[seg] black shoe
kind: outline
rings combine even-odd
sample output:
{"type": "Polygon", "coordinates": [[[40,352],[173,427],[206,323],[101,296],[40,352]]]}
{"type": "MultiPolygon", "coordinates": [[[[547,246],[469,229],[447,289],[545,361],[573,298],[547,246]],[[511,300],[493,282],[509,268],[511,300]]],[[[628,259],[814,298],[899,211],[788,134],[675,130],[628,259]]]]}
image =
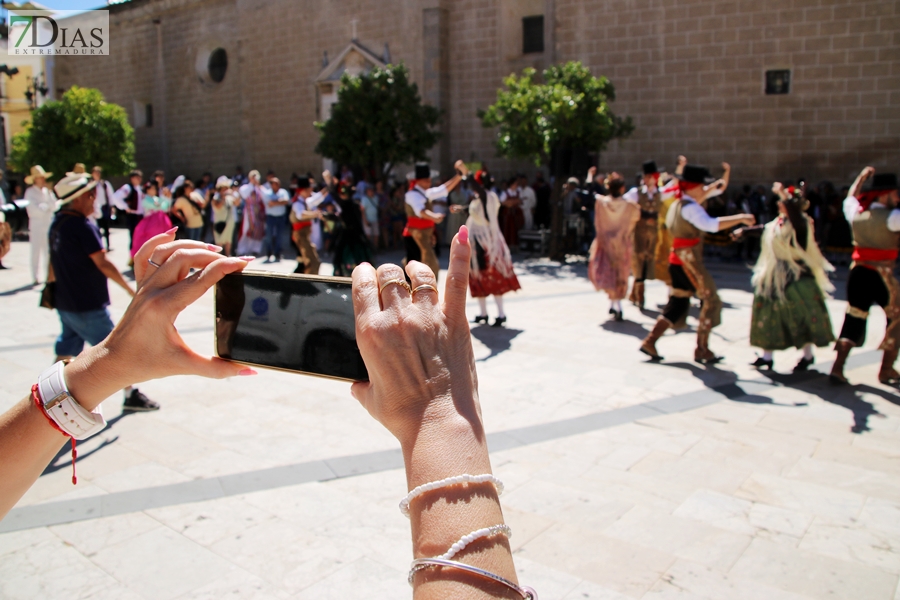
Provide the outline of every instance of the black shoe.
{"type": "Polygon", "coordinates": [[[764,359],[763,357],[759,356],[750,366],[756,367],[758,369],[766,368],[771,371],[774,365],[774,359],[768,360],[764,359]]]}
{"type": "Polygon", "coordinates": [[[129,396],[126,399],[123,405],[123,411],[152,411],[159,410],[160,406],[159,404],[151,400],[137,389],[133,389],[129,396]]]}
{"type": "Polygon", "coordinates": [[[0,263],[0,270],[5,270],[10,268],[5,266],[4,266],[1,261],[0,263]]]}
{"type": "Polygon", "coordinates": [[[502,327],[505,322],[506,322],[507,318],[505,317],[497,317],[492,325],[494,327],[502,327]]]}
{"type": "Polygon", "coordinates": [[[624,321],[623,316],[623,312],[621,311],[617,311],[615,312],[614,313],[614,320],[618,322],[624,321]]]}
{"type": "Polygon", "coordinates": [[[487,324],[489,319],[490,318],[486,315],[482,315],[484,316],[476,316],[474,320],[473,319],[473,323],[477,324],[482,323],[487,324]]]}
{"type": "Polygon", "coordinates": [[[793,373],[798,373],[807,371],[810,366],[815,363],[815,358],[806,359],[805,357],[802,357],[793,370],[793,373]]]}
{"type": "Polygon", "coordinates": [[[616,314],[616,310],[614,308],[610,308],[608,314],[613,315],[615,315],[616,314]]]}

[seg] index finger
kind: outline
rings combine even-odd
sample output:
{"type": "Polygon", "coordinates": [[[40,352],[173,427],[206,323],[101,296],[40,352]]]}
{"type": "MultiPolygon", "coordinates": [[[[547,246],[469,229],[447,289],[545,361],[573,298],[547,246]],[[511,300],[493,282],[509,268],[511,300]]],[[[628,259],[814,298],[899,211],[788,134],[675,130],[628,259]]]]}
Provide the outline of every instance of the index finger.
{"type": "Polygon", "coordinates": [[[146,241],[134,256],[134,269],[135,279],[139,287],[143,280],[149,266],[148,260],[152,255],[155,249],[162,244],[173,240],[178,227],[173,228],[161,234],[155,236],[146,241]]]}
{"type": "Polygon", "coordinates": [[[352,294],[357,326],[362,322],[372,318],[381,310],[380,306],[376,270],[370,263],[361,263],[352,271],[352,294]]]}

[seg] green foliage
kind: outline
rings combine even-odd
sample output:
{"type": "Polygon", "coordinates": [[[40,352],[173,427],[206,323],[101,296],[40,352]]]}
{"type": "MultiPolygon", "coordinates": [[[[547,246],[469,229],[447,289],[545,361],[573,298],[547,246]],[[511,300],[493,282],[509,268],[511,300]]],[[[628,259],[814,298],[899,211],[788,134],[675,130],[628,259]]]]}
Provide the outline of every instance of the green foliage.
{"type": "Polygon", "coordinates": [[[128,121],[126,111],[120,106],[106,102],[99,90],[74,86],[63,95],[61,100],[47,102],[32,113],[32,122],[24,131],[13,137],[9,163],[16,172],[27,174],[32,166],[37,164],[54,173],[54,179],[59,179],[78,162],[84,163],[89,171],[95,164],[102,167],[106,176],[124,175],[134,168],[134,132],[128,121]]]}
{"type": "Polygon", "coordinates": [[[385,176],[395,164],[412,162],[426,159],[426,152],[438,142],[440,135],[435,129],[442,114],[437,108],[422,104],[416,84],[410,82],[407,68],[401,64],[378,68],[354,78],[346,74],[342,78],[337,101],[333,106],[329,121],[315,123],[322,135],[315,151],[321,155],[334,159],[339,163],[367,169],[375,169],[385,176]]]}
{"type": "Polygon", "coordinates": [[[506,88],[498,91],[497,102],[484,111],[478,111],[484,127],[498,127],[497,149],[500,156],[529,159],[538,164],[547,163],[556,148],[577,148],[603,150],[612,139],[628,137],[634,129],[631,117],[620,118],[610,110],[609,103],[615,99],[614,85],[605,77],[594,77],[588,68],[578,62],[570,62],[563,65],[552,66],[543,72],[543,85],[534,81],[536,70],[529,68],[524,70],[519,78],[514,73],[504,80],[506,88]]]}

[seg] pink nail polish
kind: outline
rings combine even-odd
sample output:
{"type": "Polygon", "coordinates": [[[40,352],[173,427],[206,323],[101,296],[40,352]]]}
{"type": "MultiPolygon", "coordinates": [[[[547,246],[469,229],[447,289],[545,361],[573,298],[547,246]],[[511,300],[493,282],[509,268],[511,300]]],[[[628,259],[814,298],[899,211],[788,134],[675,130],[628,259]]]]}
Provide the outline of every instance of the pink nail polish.
{"type": "Polygon", "coordinates": [[[220,252],[223,248],[217,245],[211,244],[207,244],[207,248],[211,251],[216,252],[220,252]]]}
{"type": "Polygon", "coordinates": [[[170,235],[174,233],[178,230],[178,226],[174,226],[176,227],[173,227],[169,230],[165,232],[168,235],[170,235]]]}
{"type": "Polygon", "coordinates": [[[257,258],[254,256],[240,256],[242,257],[237,257],[240,258],[242,260],[249,262],[251,262],[255,260],[257,258]]]}
{"type": "Polygon", "coordinates": [[[459,242],[464,245],[468,244],[468,228],[464,225],[459,229],[458,236],[459,242]]]}
{"type": "Polygon", "coordinates": [[[238,375],[241,376],[254,376],[258,374],[259,373],[255,370],[251,368],[246,368],[239,371],[238,375]]]}
{"type": "Polygon", "coordinates": [[[367,262],[362,262],[364,263],[360,263],[360,266],[365,266],[369,267],[373,266],[371,264],[367,262]]]}

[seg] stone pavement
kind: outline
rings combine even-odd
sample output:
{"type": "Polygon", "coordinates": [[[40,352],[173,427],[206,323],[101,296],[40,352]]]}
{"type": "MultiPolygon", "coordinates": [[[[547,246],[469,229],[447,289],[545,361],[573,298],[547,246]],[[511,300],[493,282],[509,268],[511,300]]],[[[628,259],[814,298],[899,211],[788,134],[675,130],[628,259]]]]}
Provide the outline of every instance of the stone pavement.
{"type": "MultiPolygon", "coordinates": [[[[727,360],[713,368],[692,363],[693,335],[668,333],[659,344],[665,363],[648,364],[636,348],[658,313],[626,306],[624,323],[607,321],[608,301],[585,280],[583,264],[521,259],[516,266],[524,290],[507,298],[508,328],[473,327],[483,409],[496,474],[507,483],[502,501],[521,580],[546,599],[801,599],[824,598],[900,600],[900,403],[896,391],[876,383],[883,313],[873,310],[867,347],[854,353],[848,373],[855,386],[833,389],[821,374],[789,375],[799,351],[776,353],[776,373],[759,373],[747,366],[755,352],[747,346],[751,299],[748,269],[731,263],[713,266],[727,309],[711,343],[727,360]]],[[[348,384],[264,370],[259,376],[219,382],[184,376],[142,384],[141,389],[164,406],[157,414],[120,415],[121,396],[103,403],[111,427],[79,446],[78,485],[73,487],[65,450],[0,525],[0,598],[301,598],[305,599],[410,598],[405,574],[411,557],[408,522],[396,508],[406,486],[396,442],[350,398],[348,384]]],[[[14,268],[0,273],[0,410],[19,400],[53,357],[53,340],[59,328],[55,314],[37,307],[38,290],[28,287],[27,244],[18,241],[4,263],[14,268]]],[[[212,350],[212,302],[209,294],[182,314],[177,326],[188,343],[203,353],[212,350]]],[[[124,268],[127,233],[114,233],[112,259],[124,268]]],[[[128,297],[111,284],[114,318],[122,316],[128,297]]],[[[648,286],[649,307],[663,300],[665,288],[654,282],[648,286]]],[[[829,301],[834,327],[840,327],[845,303],[829,301]]],[[[833,352],[820,348],[818,369],[828,370],[833,352]]],[[[292,270],[293,264],[260,265],[254,267],[292,270]]]]}

